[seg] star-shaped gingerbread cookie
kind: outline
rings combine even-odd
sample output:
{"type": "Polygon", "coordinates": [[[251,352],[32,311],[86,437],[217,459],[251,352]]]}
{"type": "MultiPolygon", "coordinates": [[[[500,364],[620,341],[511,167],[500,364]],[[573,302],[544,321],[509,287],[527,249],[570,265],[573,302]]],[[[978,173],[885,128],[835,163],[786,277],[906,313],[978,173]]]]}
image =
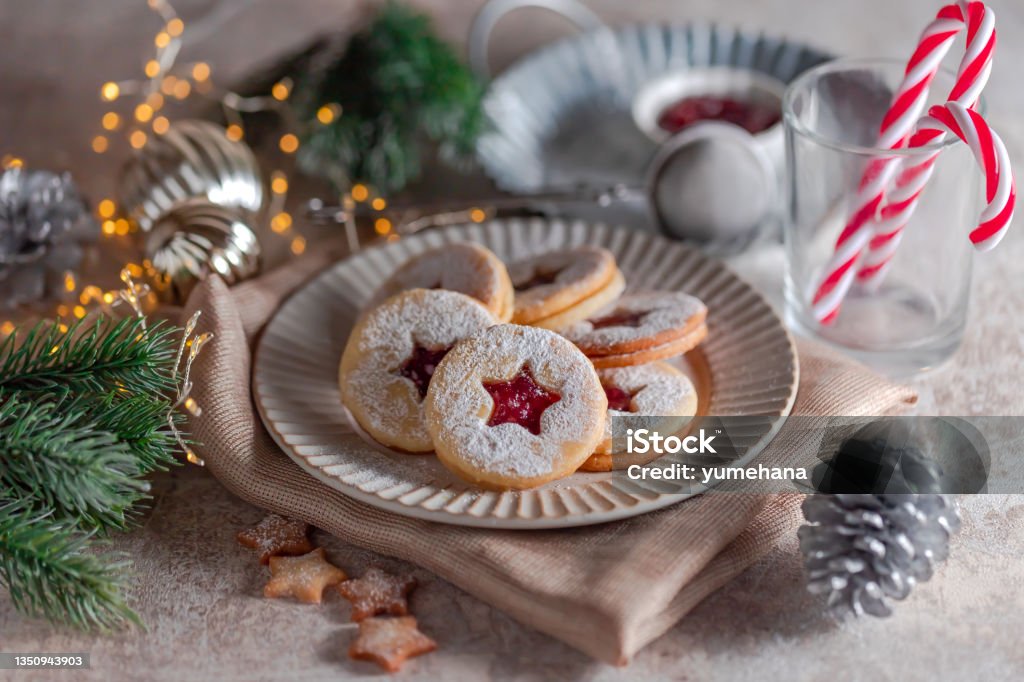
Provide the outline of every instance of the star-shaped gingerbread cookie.
{"type": "Polygon", "coordinates": [[[392,575],[378,568],[374,567],[367,570],[361,578],[344,581],[337,588],[341,595],[352,603],[352,620],[358,622],[372,616],[383,614],[399,616],[409,615],[407,597],[416,585],[415,579],[407,576],[401,577],[392,575]]]}
{"type": "Polygon", "coordinates": [[[418,630],[416,620],[412,615],[393,618],[370,618],[359,622],[359,636],[350,644],[349,655],[354,659],[375,662],[388,672],[397,672],[407,659],[433,651],[437,648],[436,642],[418,630]]]}
{"type": "Polygon", "coordinates": [[[280,516],[276,514],[270,514],[256,526],[238,533],[237,540],[240,544],[259,553],[260,564],[267,564],[271,556],[281,555],[299,555],[309,553],[314,547],[308,538],[309,526],[305,523],[280,516]]]}
{"type": "Polygon", "coordinates": [[[320,604],[324,589],[345,580],[347,576],[343,571],[326,560],[323,548],[318,548],[307,554],[296,557],[271,557],[269,561],[272,577],[264,589],[264,595],[271,598],[291,596],[302,602],[320,604]]]}

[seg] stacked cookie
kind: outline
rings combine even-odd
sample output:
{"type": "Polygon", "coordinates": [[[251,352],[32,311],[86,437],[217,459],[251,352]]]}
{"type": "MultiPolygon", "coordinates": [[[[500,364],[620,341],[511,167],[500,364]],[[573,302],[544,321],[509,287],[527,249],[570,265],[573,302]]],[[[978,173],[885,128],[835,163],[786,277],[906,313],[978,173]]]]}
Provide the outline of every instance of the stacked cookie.
{"type": "Polygon", "coordinates": [[[586,246],[554,251],[506,266],[493,253],[477,244],[449,244],[411,259],[380,287],[350,336],[339,367],[342,400],[364,432],[387,447],[411,453],[434,452],[449,469],[474,484],[493,489],[519,489],[537,486],[579,471],[607,471],[623,463],[612,451],[611,416],[626,415],[640,418],[693,417],[697,408],[696,390],[685,374],[663,360],[691,351],[704,337],[706,309],[700,301],[686,294],[654,292],[622,296],[626,281],[608,250],[586,246]]]}
{"type": "Polygon", "coordinates": [[[515,291],[512,323],[559,330],[584,320],[620,297],[625,287],[625,280],[610,251],[599,248],[583,246],[572,249],[555,251],[511,264],[509,268],[515,291]]]}

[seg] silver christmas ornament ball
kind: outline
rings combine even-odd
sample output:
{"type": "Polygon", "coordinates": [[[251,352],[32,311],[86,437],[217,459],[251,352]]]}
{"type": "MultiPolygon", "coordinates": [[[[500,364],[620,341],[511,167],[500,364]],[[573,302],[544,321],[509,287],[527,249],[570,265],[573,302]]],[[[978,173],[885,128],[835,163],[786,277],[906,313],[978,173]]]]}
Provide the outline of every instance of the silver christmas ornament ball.
{"type": "Polygon", "coordinates": [[[146,256],[155,272],[154,290],[166,300],[182,303],[196,284],[210,274],[217,274],[228,284],[234,284],[257,274],[260,268],[261,250],[259,241],[254,231],[242,218],[237,210],[223,207],[204,199],[193,199],[176,205],[156,220],[148,234],[144,235],[146,256]]]}
{"type": "Polygon", "coordinates": [[[158,219],[182,201],[201,197],[216,205],[238,209],[245,212],[247,220],[257,217],[264,205],[265,191],[257,161],[250,147],[243,142],[228,139],[222,127],[208,121],[185,119],[172,123],[167,133],[152,136],[124,167],[119,185],[120,208],[145,232],[150,231],[158,219]]]}

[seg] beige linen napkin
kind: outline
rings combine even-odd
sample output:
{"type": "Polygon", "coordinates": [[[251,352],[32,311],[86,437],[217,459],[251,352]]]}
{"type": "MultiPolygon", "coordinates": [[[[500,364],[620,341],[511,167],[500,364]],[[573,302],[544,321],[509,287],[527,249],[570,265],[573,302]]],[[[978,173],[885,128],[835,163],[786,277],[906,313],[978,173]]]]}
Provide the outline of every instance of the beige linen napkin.
{"type": "MultiPolygon", "coordinates": [[[[194,395],[205,410],[192,426],[209,471],[232,492],[254,505],[311,523],[351,543],[419,564],[527,625],[551,635],[596,658],[619,665],[674,624],[703,599],[744,570],[799,524],[800,495],[708,494],[644,516],[598,526],[552,531],[496,531],[450,526],[402,517],[358,503],[307,475],[275,446],[255,411],[250,392],[251,353],[256,335],[287,293],[330,260],[330,254],[321,253],[230,290],[216,277],[194,290],[186,311],[203,310],[200,328],[217,334],[196,363],[194,395]]],[[[820,348],[800,343],[801,384],[794,413],[815,416],[884,414],[914,401],[914,394],[820,348]]],[[[783,453],[799,446],[798,435],[783,428],[769,449],[783,453]]]]}

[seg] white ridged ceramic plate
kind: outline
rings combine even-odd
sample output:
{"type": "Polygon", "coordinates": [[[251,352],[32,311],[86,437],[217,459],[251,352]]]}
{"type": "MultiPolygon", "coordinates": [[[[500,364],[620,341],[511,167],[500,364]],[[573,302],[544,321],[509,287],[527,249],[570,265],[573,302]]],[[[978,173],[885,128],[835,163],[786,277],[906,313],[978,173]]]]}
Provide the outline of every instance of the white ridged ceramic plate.
{"type": "Polygon", "coordinates": [[[619,473],[579,473],[533,490],[501,492],[483,491],[454,476],[433,455],[408,455],[389,451],[356,433],[341,403],[336,378],[341,353],[361,306],[392,271],[411,256],[447,242],[477,241],[509,261],[556,248],[586,243],[606,247],[614,253],[631,289],[681,290],[699,297],[708,305],[708,336],[700,348],[679,361],[695,382],[700,393],[699,412],[706,415],[758,417],[733,440],[735,465],[745,465],[765,447],[793,405],[799,372],[793,343],[781,322],[763,298],[719,262],[681,244],[645,233],[573,221],[534,219],[449,227],[367,250],[334,265],[285,302],[265,330],[256,353],[252,380],[256,402],[265,424],[281,448],[305,470],[328,485],[358,500],[399,514],[450,524],[517,529],[566,527],[599,523],[641,514],[678,502],[695,493],[682,494],[661,482],[631,482],[619,473]]]}

